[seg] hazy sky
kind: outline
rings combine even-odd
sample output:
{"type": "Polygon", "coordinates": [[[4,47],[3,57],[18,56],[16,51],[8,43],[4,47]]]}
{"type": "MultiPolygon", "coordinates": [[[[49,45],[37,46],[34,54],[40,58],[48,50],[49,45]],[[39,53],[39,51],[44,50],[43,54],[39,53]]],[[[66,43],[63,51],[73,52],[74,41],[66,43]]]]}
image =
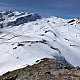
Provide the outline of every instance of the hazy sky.
{"type": "Polygon", "coordinates": [[[1,11],[6,10],[15,10],[29,12],[35,12],[41,15],[42,16],[46,17],[51,16],[51,15],[60,17],[65,18],[80,17],[80,0],[0,0],[0,9],[1,11]]]}

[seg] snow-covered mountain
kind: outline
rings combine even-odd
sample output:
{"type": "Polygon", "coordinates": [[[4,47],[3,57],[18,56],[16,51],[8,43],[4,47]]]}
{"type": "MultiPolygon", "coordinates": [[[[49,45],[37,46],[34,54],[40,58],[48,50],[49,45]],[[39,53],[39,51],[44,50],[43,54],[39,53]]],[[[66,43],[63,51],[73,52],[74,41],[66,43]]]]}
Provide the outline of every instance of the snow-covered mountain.
{"type": "Polygon", "coordinates": [[[27,65],[30,65],[35,63],[35,61],[44,58],[54,58],[59,59],[65,61],[65,59],[71,64],[74,66],[80,66],[80,31],[80,22],[79,18],[71,19],[63,19],[56,17],[42,18],[37,14],[35,13],[21,13],[14,11],[15,12],[7,11],[3,11],[5,12],[0,12],[0,75],[8,71],[9,71],[24,67],[27,65]]]}
{"type": "Polygon", "coordinates": [[[0,12],[0,26],[1,28],[9,26],[17,26],[24,23],[31,21],[34,21],[38,19],[42,19],[41,18],[38,14],[34,13],[28,13],[20,12],[22,13],[15,11],[2,11],[4,12],[0,12]]]}

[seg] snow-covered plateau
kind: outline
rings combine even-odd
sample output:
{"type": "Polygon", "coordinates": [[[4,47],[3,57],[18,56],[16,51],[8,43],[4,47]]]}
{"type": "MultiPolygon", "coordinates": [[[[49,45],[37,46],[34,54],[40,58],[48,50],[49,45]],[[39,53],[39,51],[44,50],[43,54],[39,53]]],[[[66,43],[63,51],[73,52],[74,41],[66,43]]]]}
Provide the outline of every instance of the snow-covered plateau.
{"type": "Polygon", "coordinates": [[[21,68],[25,67],[25,66],[34,64],[36,60],[39,60],[43,58],[54,58],[58,59],[65,60],[71,64],[71,65],[76,66],[80,66],[80,20],[79,18],[69,19],[64,19],[52,16],[52,17],[45,18],[41,18],[38,14],[34,13],[28,13],[20,12],[22,13],[15,11],[2,11],[4,12],[0,12],[0,75],[1,75],[9,71],[10,71],[21,68]]]}

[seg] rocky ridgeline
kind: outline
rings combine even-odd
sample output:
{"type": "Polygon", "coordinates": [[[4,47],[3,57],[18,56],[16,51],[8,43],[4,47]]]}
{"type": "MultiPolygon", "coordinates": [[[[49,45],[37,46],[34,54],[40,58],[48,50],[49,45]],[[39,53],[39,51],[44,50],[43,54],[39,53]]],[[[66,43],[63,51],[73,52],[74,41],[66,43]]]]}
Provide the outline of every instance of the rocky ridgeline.
{"type": "Polygon", "coordinates": [[[45,58],[39,61],[38,59],[35,64],[31,66],[30,65],[24,68],[16,70],[11,72],[7,72],[7,73],[2,75],[1,77],[0,75],[0,80],[80,80],[80,71],[74,68],[74,67],[67,63],[62,62],[62,61],[50,58],[45,58]]]}

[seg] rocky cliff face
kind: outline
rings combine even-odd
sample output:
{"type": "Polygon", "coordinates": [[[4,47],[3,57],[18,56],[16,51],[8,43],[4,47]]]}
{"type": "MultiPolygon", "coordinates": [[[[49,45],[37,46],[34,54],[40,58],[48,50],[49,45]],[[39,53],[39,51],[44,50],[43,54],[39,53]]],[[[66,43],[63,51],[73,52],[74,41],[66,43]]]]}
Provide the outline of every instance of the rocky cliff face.
{"type": "Polygon", "coordinates": [[[42,19],[41,18],[38,14],[34,13],[28,13],[20,12],[22,13],[15,11],[2,11],[4,12],[0,12],[0,26],[1,28],[6,27],[13,26],[17,26],[21,24],[26,23],[32,21],[34,21],[38,19],[42,19]]]}

